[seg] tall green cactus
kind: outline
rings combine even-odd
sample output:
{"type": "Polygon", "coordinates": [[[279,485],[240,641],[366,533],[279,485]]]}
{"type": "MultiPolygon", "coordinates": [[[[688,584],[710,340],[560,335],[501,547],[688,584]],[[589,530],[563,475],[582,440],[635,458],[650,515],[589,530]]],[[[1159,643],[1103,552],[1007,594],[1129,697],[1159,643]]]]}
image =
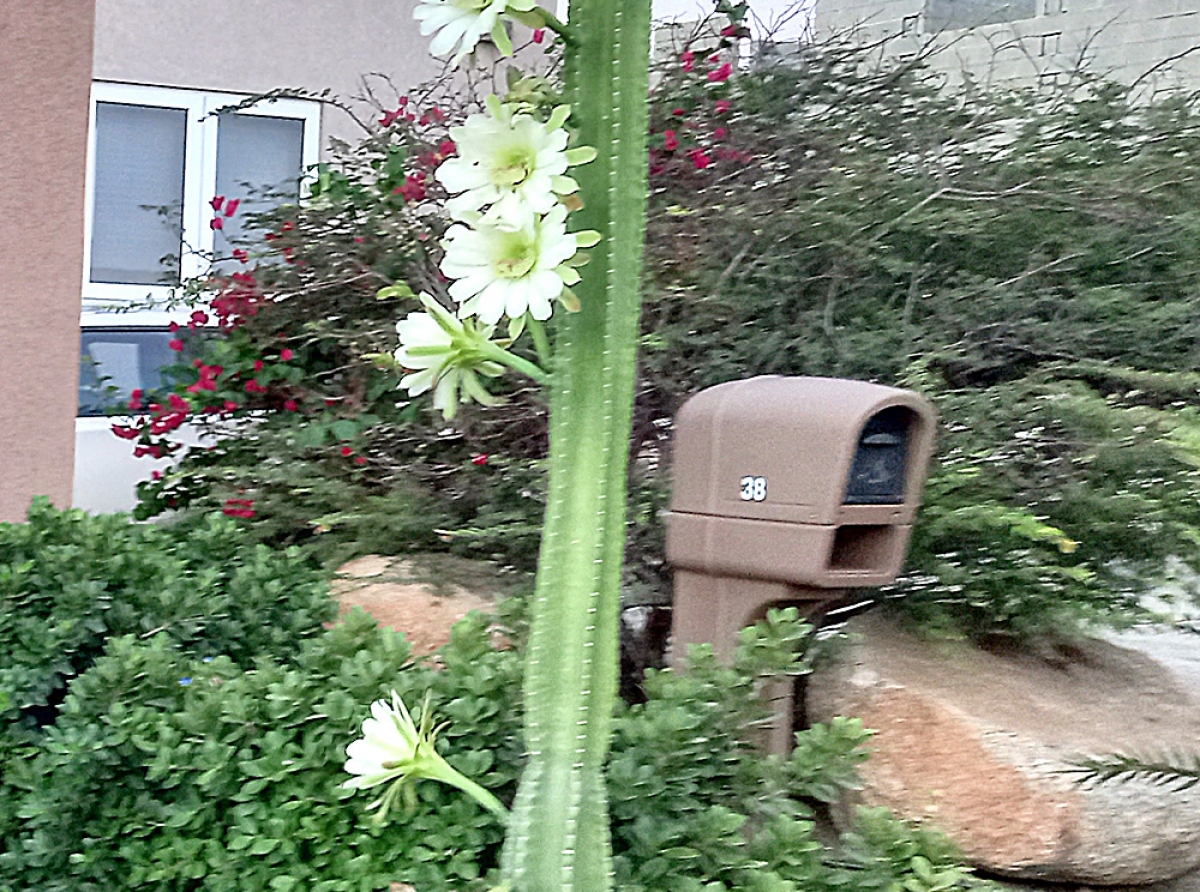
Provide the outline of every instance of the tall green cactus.
{"type": "Polygon", "coordinates": [[[647,108],[650,0],[577,0],[571,4],[566,53],[566,90],[581,143],[597,148],[597,158],[576,173],[584,208],[578,212],[579,226],[602,234],[578,287],[580,312],[561,315],[552,380],[549,491],[526,668],[525,692],[527,764],[510,821],[502,871],[515,892],[597,892],[611,888],[611,856],[603,771],[618,683],[619,586],[625,533],[626,482],[640,298],[640,275],[647,189],[647,108]]]}
{"type": "MultiPolygon", "coordinates": [[[[470,55],[486,33],[505,54],[513,50],[505,18],[555,30],[564,38],[566,104],[549,110],[529,96],[488,97],[486,111],[451,129],[459,155],[440,164],[435,176],[452,196],[446,208],[456,221],[442,242],[448,297],[460,305],[453,314],[430,295],[397,326],[401,344],[396,361],[411,372],[400,381],[413,397],[432,390],[435,406],[450,418],[461,401],[493,402],[483,383],[507,366],[543,382],[545,371],[506,349],[523,331],[530,331],[542,361],[551,363],[549,493],[526,664],[525,731],[528,760],[511,815],[502,860],[502,877],[511,892],[602,892],[612,887],[611,852],[603,773],[617,693],[619,602],[625,528],[626,479],[635,371],[647,181],[647,118],[650,0],[575,0],[566,26],[529,0],[423,0],[414,13],[437,54],[453,53],[455,64],[470,55]],[[541,325],[558,301],[564,305],[551,358],[541,325]],[[582,277],[575,271],[581,248],[593,247],[582,277]],[[495,338],[496,325],[507,315],[508,337],[495,338]]],[[[428,777],[454,784],[496,811],[486,792],[442,767],[430,736],[413,730],[402,703],[378,703],[348,766],[354,789],[391,781],[394,791],[415,778],[428,777]]]]}

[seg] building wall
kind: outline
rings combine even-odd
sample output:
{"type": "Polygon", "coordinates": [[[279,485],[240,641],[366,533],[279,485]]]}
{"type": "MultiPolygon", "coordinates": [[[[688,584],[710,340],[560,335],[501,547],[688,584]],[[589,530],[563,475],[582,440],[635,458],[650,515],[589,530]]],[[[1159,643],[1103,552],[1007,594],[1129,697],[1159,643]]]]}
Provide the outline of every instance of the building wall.
{"type": "MultiPolygon", "coordinates": [[[[427,54],[428,39],[420,36],[412,15],[417,0],[306,0],[297,3],[274,0],[96,0],[95,79],[229,92],[262,92],[281,87],[301,87],[318,91],[328,88],[344,99],[360,93],[359,77],[376,72],[389,76],[400,91],[437,75],[442,65],[427,54]]],[[[325,107],[322,123],[323,143],[331,136],[354,141],[363,133],[343,112],[325,107]]]]}
{"type": "Polygon", "coordinates": [[[79,357],[79,327],[88,101],[92,72],[93,0],[3,0],[0,4],[0,208],[0,426],[0,521],[22,520],[32,496],[43,494],[62,507],[70,506],[79,357]]]}
{"type": "Polygon", "coordinates": [[[978,81],[1034,84],[1041,80],[1061,81],[1083,62],[1092,71],[1130,84],[1173,56],[1179,58],[1142,79],[1152,87],[1200,87],[1200,0],[1042,0],[1010,7],[1021,16],[1013,21],[980,26],[972,29],[936,29],[937,20],[951,4],[965,0],[816,0],[816,28],[819,37],[855,31],[860,39],[873,42],[888,39],[882,52],[900,55],[914,53],[931,42],[942,49],[931,61],[934,67],[945,72],[951,81],[959,81],[966,70],[978,81]],[[1034,14],[1027,18],[1025,5],[1032,7],[1034,14]]]}

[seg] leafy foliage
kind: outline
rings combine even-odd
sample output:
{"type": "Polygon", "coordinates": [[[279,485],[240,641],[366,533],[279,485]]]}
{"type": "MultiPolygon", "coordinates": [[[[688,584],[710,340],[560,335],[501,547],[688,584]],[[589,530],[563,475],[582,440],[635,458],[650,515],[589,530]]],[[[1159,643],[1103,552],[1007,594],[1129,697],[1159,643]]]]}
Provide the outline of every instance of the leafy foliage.
{"type": "Polygon", "coordinates": [[[111,638],[126,635],[148,638],[161,633],[178,650],[196,656],[223,654],[238,662],[248,662],[259,656],[286,659],[298,640],[318,634],[335,611],[319,569],[295,551],[278,552],[246,546],[243,535],[232,521],[218,515],[201,519],[182,536],[175,531],[134,524],[125,516],[92,516],[79,511],[58,511],[42,500],[32,506],[26,524],[0,524],[0,652],[0,686],[6,705],[0,717],[8,730],[3,737],[51,720],[71,680],[88,670],[111,638]]]}
{"type": "MultiPolygon", "coordinates": [[[[257,654],[181,647],[168,631],[108,637],[95,659],[72,678],[55,720],[5,749],[0,793],[0,890],[50,892],[132,889],[383,890],[399,880],[423,889],[483,890],[491,884],[503,834],[502,824],[470,798],[438,783],[418,783],[407,809],[381,828],[374,823],[363,797],[341,788],[346,744],[354,738],[371,702],[395,690],[414,703],[427,693],[440,721],[439,749],[451,765],[511,801],[520,767],[521,654],[518,649],[496,649],[489,622],[477,616],[460,623],[435,661],[415,661],[404,639],[356,612],[329,629],[296,639],[291,650],[257,654]]],[[[922,892],[975,882],[960,870],[954,883],[922,886],[925,857],[939,878],[948,875],[927,833],[914,848],[911,829],[874,819],[832,857],[813,834],[810,803],[830,801],[852,784],[868,732],[848,718],[801,733],[791,759],[762,759],[753,745],[764,711],[754,694],[762,677],[807,670],[812,631],[789,610],[744,633],[736,666],[722,667],[701,647],[689,673],[661,672],[651,677],[649,701],[618,713],[608,774],[615,793],[612,822],[622,888],[629,890],[776,890],[868,888],[922,892]]],[[[145,550],[167,550],[165,538],[146,543],[145,550]]]]}

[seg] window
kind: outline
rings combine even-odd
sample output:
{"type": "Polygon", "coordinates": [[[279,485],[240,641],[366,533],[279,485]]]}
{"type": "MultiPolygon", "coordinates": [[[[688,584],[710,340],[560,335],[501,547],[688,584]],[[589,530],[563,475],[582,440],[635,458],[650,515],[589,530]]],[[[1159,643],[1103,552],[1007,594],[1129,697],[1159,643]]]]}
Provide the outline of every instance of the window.
{"type": "Polygon", "coordinates": [[[926,32],[935,32],[948,29],[962,29],[991,24],[1034,18],[1037,12],[1037,0],[926,0],[924,15],[926,32]]]}
{"type": "Polygon", "coordinates": [[[78,415],[88,417],[108,414],[126,407],[134,389],[151,390],[169,385],[164,376],[164,370],[178,361],[180,355],[170,349],[169,342],[177,336],[165,328],[132,327],[128,328],[84,327],[82,331],[78,415]]]}
{"type": "Polygon", "coordinates": [[[238,238],[245,236],[244,215],[299,199],[304,170],[317,162],[319,139],[319,104],[284,99],[235,112],[217,112],[242,98],[235,95],[97,82],[93,86],[88,215],[85,248],[84,298],[117,300],[156,295],[184,279],[204,272],[210,254],[227,254],[238,238]],[[240,207],[219,232],[210,228],[213,195],[242,199],[240,207]]]}
{"type": "Polygon", "coordinates": [[[1052,33],[1039,36],[1039,56],[1050,56],[1058,54],[1060,50],[1061,37],[1061,33],[1052,33]]]}

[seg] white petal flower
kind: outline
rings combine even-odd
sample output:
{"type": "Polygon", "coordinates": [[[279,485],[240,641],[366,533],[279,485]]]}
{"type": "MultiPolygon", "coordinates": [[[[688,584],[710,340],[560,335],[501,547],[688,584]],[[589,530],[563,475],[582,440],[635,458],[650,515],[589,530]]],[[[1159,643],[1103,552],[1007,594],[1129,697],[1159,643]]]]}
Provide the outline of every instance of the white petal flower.
{"type": "Polygon", "coordinates": [[[469,54],[474,51],[483,35],[490,35],[505,55],[511,54],[511,43],[500,17],[506,10],[527,11],[533,8],[533,0],[423,0],[414,11],[414,18],[420,22],[420,33],[425,36],[438,31],[429,48],[433,54],[440,56],[456,50],[450,64],[457,66],[469,54]]]}
{"type": "Polygon", "coordinates": [[[447,203],[449,212],[460,219],[472,212],[491,206],[484,219],[491,224],[516,229],[526,227],[533,214],[546,214],[557,202],[556,187],[574,183],[563,176],[568,167],[567,132],[563,126],[570,110],[565,106],[557,107],[545,124],[526,114],[513,114],[504,108],[495,97],[489,97],[489,114],[471,115],[464,125],[450,130],[458,150],[458,157],[449,159],[437,169],[436,178],[452,193],[462,193],[447,203]]]}
{"type": "Polygon", "coordinates": [[[419,755],[422,743],[419,732],[402,700],[393,690],[391,704],[384,700],[375,701],[371,707],[371,717],[364,721],[361,738],[348,745],[345,770],[355,776],[341,785],[347,789],[365,789],[400,777],[409,772],[419,755]]]}
{"type": "Polygon", "coordinates": [[[411,313],[396,325],[401,344],[396,353],[397,362],[403,367],[414,371],[402,378],[400,384],[413,397],[434,389],[434,407],[442,411],[446,418],[452,418],[461,402],[477,401],[486,405],[497,401],[484,387],[479,377],[491,378],[502,374],[503,366],[484,357],[494,329],[489,326],[478,327],[472,320],[458,320],[428,295],[422,294],[421,299],[427,311],[411,313]]]}
{"type": "Polygon", "coordinates": [[[462,304],[459,312],[464,316],[477,315],[486,325],[495,325],[504,314],[515,320],[528,312],[539,321],[550,317],[553,304],[575,271],[562,265],[577,252],[576,236],[565,230],[566,208],[558,203],[543,217],[534,218],[519,230],[504,228],[481,221],[473,229],[461,224],[450,227],[443,243],[445,254],[441,267],[444,274],[455,281],[449,287],[450,296],[462,304]]]}
{"type": "Polygon", "coordinates": [[[367,789],[389,781],[395,782],[387,792],[369,807],[380,809],[375,819],[383,820],[396,797],[406,782],[424,779],[436,780],[464,791],[486,808],[503,817],[507,811],[496,797],[451,767],[436,750],[435,741],[437,730],[432,727],[428,696],[421,712],[419,728],[397,693],[393,690],[390,704],[387,700],[375,701],[371,706],[371,717],[363,722],[362,737],[347,745],[345,770],[354,776],[341,785],[345,790],[367,789]]]}

